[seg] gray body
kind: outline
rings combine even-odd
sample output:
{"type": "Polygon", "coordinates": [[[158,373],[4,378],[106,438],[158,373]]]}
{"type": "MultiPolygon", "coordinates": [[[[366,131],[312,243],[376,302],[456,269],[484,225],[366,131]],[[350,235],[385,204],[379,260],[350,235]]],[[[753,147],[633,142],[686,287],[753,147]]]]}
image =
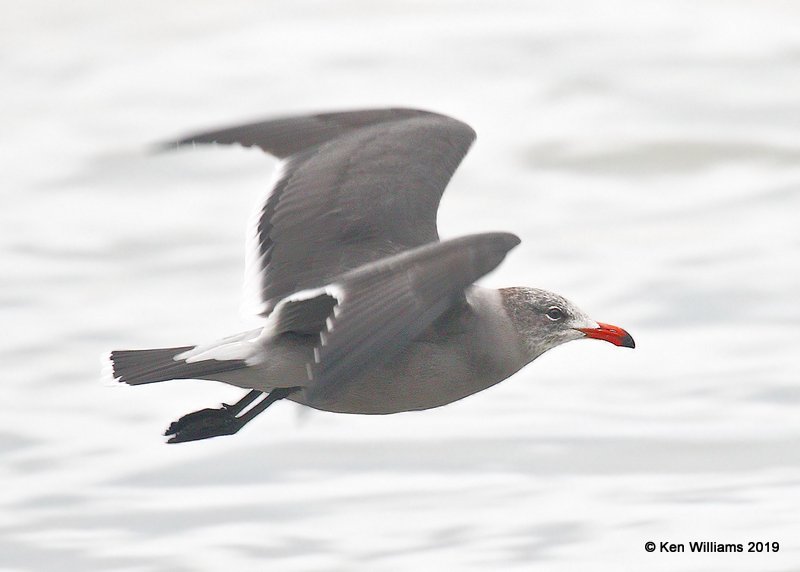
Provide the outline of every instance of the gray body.
{"type": "MultiPolygon", "coordinates": [[[[386,362],[367,368],[364,372],[338,385],[338,389],[332,396],[316,397],[304,391],[293,394],[288,399],[317,409],[341,413],[384,414],[433,408],[450,403],[487,388],[510,376],[530,361],[503,307],[500,291],[472,286],[466,294],[467,303],[436,322],[386,362]]],[[[305,363],[313,359],[313,350],[318,340],[310,336],[279,335],[262,341],[264,362],[248,370],[235,370],[217,375],[218,380],[242,387],[269,391],[276,387],[304,386],[308,384],[305,363]]]]}

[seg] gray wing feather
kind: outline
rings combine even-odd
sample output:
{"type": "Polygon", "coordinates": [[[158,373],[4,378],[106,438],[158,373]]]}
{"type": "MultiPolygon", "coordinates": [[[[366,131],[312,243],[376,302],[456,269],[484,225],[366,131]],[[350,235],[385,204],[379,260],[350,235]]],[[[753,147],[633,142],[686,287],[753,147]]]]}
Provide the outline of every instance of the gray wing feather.
{"type": "Polygon", "coordinates": [[[179,139],[175,144],[202,143],[239,144],[245,146],[256,146],[277,158],[286,158],[312,148],[363,127],[416,117],[436,117],[445,118],[446,116],[420,110],[396,108],[392,109],[377,109],[327,113],[279,118],[190,135],[179,139]]]}
{"type": "Polygon", "coordinates": [[[260,313],[268,314],[280,299],[299,290],[319,287],[346,271],[393,254],[437,240],[436,213],[443,190],[476,137],[474,131],[464,123],[442,115],[417,110],[388,109],[326,114],[274,120],[182,138],[179,144],[213,142],[256,146],[285,160],[282,172],[259,213],[255,230],[257,251],[248,264],[254,266],[259,282],[257,289],[262,304],[260,313]]]}
{"type": "Polygon", "coordinates": [[[286,300],[279,305],[275,317],[280,323],[285,310],[295,317],[282,323],[326,323],[320,330],[320,342],[315,350],[315,360],[308,367],[312,380],[310,397],[324,399],[341,385],[376,363],[390,359],[427,328],[452,305],[462,300],[464,290],[476,280],[496,267],[503,259],[508,251],[520,242],[515,235],[504,233],[489,233],[468,236],[424,246],[369,264],[338,277],[336,281],[313,297],[295,301],[286,300]],[[336,296],[338,304],[332,307],[325,316],[321,313],[332,296],[336,296]],[[305,320],[297,317],[304,304],[308,311],[305,320]]]}

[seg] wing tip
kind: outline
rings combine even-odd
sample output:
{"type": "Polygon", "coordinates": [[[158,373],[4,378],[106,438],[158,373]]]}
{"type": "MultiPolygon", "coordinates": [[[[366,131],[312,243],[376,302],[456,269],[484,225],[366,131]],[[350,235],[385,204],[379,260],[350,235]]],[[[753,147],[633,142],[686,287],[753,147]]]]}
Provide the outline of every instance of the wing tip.
{"type": "Polygon", "coordinates": [[[488,243],[484,243],[483,246],[478,246],[479,250],[482,250],[486,258],[485,262],[489,265],[485,273],[487,273],[499,265],[510,251],[521,243],[521,239],[516,234],[505,232],[498,232],[494,233],[489,233],[483,236],[488,243]]]}
{"type": "Polygon", "coordinates": [[[163,141],[149,144],[145,149],[145,153],[151,156],[158,155],[169,152],[177,150],[180,144],[176,141],[171,141],[169,142],[163,141]]]}
{"type": "Polygon", "coordinates": [[[471,245],[480,249],[489,249],[504,253],[510,251],[521,243],[520,237],[513,233],[502,231],[478,233],[451,239],[445,242],[456,241],[461,242],[467,245],[471,245]]]}
{"type": "Polygon", "coordinates": [[[510,251],[521,243],[521,238],[515,234],[506,232],[500,232],[498,237],[499,243],[500,241],[507,251],[510,251]]]}
{"type": "Polygon", "coordinates": [[[229,143],[222,141],[218,141],[215,139],[204,139],[199,136],[190,136],[184,138],[167,141],[157,142],[149,145],[146,149],[147,154],[152,155],[159,155],[164,153],[175,152],[179,150],[190,146],[194,148],[198,145],[211,145],[224,144],[239,145],[243,147],[248,146],[238,142],[233,142],[229,143]]]}

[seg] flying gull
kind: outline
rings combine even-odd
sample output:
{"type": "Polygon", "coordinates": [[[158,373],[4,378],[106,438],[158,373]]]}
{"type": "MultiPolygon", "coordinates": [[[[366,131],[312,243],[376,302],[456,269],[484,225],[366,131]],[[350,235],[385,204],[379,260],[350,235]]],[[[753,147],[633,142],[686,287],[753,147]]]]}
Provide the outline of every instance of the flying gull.
{"type": "Polygon", "coordinates": [[[501,382],[550,349],[573,339],[594,338],[632,349],[635,341],[624,329],[591,320],[582,310],[558,294],[530,287],[487,289],[473,282],[494,269],[521,240],[510,233],[486,233],[439,241],[435,216],[443,191],[476,137],[474,130],[464,123],[444,115],[413,109],[375,109],[282,118],[198,134],[181,139],[177,145],[212,143],[255,146],[281,160],[271,189],[255,215],[247,247],[246,284],[250,305],[263,321],[261,327],[205,345],[110,352],[112,378],[132,386],[177,379],[215,380],[250,390],[239,402],[186,414],[167,429],[170,444],[233,434],[276,401],[284,398],[316,409],[341,413],[380,414],[435,408],[458,400],[501,382]]]}

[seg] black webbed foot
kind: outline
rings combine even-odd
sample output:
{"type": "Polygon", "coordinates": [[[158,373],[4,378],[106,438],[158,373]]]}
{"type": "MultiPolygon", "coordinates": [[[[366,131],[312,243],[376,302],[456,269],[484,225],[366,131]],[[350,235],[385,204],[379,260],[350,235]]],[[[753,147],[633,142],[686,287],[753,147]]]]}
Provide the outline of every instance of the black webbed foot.
{"type": "Polygon", "coordinates": [[[220,408],[209,408],[187,414],[171,424],[164,435],[170,438],[167,443],[178,443],[204,439],[224,435],[230,435],[236,433],[243,425],[236,416],[236,412],[230,405],[225,404],[220,408]]]}

